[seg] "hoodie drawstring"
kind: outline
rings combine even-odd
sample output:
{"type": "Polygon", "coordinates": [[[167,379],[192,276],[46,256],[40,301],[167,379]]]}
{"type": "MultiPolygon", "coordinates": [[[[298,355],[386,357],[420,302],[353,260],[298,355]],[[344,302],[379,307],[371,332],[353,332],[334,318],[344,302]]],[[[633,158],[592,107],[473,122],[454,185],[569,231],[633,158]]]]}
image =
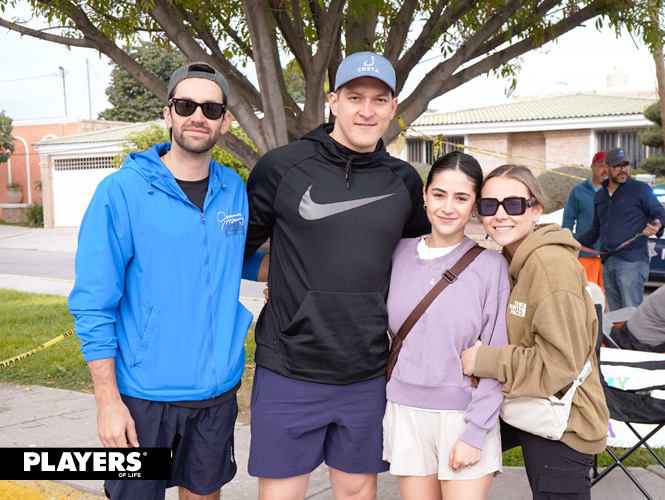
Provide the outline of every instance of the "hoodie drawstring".
{"type": "Polygon", "coordinates": [[[352,162],[357,158],[353,155],[349,155],[349,158],[346,164],[345,168],[345,172],[346,186],[348,190],[350,187],[350,180],[351,166],[352,162]]]}

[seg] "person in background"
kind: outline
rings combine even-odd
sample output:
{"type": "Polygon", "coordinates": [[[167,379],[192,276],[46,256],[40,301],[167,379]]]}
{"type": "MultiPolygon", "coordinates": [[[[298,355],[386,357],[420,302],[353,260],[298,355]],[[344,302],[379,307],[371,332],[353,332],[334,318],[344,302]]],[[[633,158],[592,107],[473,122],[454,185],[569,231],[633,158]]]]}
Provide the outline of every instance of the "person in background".
{"type": "Polygon", "coordinates": [[[511,291],[506,317],[509,344],[502,347],[482,345],[480,341],[462,353],[461,359],[465,375],[497,380],[503,384],[502,393],[509,398],[562,396],[578,376],[587,362],[591,363],[591,373],[575,392],[567,427],[560,440],[550,440],[501,423],[503,451],[516,446],[522,447],[526,471],[534,500],[589,500],[592,456],[605,450],[609,415],[600,381],[595,352],[595,346],[598,333],[598,320],[585,273],[577,258],[580,246],[568,231],[560,229],[556,224],[536,225],[548,200],[541,186],[527,167],[519,165],[504,165],[491,172],[484,181],[478,211],[486,231],[495,242],[503,246],[503,254],[508,262],[511,291]]]}
{"type": "MultiPolygon", "coordinates": [[[[598,151],[593,157],[591,165],[592,176],[573,187],[568,195],[563,214],[562,228],[569,229],[575,235],[584,233],[592,223],[594,212],[594,198],[596,193],[602,186],[602,182],[608,178],[608,166],[604,161],[606,151],[598,151]]],[[[579,260],[585,270],[588,280],[603,288],[602,281],[602,266],[600,255],[580,250],[579,260]]],[[[599,251],[599,243],[595,242],[593,250],[599,251]]]]}
{"type": "Polygon", "coordinates": [[[180,500],[217,500],[222,486],[235,477],[234,428],[237,412],[236,393],[240,386],[245,363],[244,340],[253,315],[239,302],[240,277],[265,280],[268,272],[260,252],[243,262],[248,207],[244,183],[236,172],[212,160],[213,147],[232,122],[226,111],[228,85],[221,73],[204,63],[190,63],[176,70],[170,79],[164,117],[173,141],[128,156],[121,168],[101,181],[81,222],[76,259],[76,279],[68,303],[95,388],[98,433],[103,447],[156,447],[172,449],[171,480],[106,480],[106,495],[113,500],[163,500],[166,488],[178,485],[180,500]]]}
{"type": "MultiPolygon", "coordinates": [[[[479,339],[486,344],[499,347],[507,343],[505,312],[510,291],[506,260],[496,252],[486,249],[441,292],[416,323],[405,339],[387,388],[388,401],[384,421],[384,459],[390,463],[390,472],[396,474],[403,500],[428,500],[449,499],[482,500],[487,497],[492,477],[503,468],[499,424],[499,408],[502,401],[501,382],[484,377],[475,388],[471,378],[463,374],[460,359],[461,350],[471,347],[479,339]]],[[[483,176],[481,167],[472,156],[456,151],[440,157],[430,170],[423,196],[432,231],[430,235],[401,240],[394,253],[389,295],[387,302],[390,333],[394,336],[409,315],[447,270],[454,266],[466,252],[478,244],[463,235],[465,226],[475,211],[483,176]]]]}
{"type": "Polygon", "coordinates": [[[661,221],[665,221],[665,211],[648,184],[630,178],[631,158],[621,147],[606,151],[605,162],[609,167],[608,179],[602,182],[602,187],[594,196],[594,219],[588,230],[582,234],[578,232],[576,239],[585,247],[589,247],[598,241],[603,265],[603,286],[611,311],[627,307],[637,307],[642,303],[645,283],[648,279],[650,262],[648,251],[647,237],[654,235],[660,236],[664,233],[661,221]]]}

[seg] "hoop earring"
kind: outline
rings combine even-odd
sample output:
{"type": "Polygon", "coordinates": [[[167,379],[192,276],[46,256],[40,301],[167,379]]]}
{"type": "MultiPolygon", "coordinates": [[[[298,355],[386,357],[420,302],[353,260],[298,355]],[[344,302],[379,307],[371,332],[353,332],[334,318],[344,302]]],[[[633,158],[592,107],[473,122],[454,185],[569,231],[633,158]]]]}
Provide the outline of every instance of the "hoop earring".
{"type": "Polygon", "coordinates": [[[425,203],[424,202],[423,207],[426,211],[427,209],[427,207],[425,203]]]}

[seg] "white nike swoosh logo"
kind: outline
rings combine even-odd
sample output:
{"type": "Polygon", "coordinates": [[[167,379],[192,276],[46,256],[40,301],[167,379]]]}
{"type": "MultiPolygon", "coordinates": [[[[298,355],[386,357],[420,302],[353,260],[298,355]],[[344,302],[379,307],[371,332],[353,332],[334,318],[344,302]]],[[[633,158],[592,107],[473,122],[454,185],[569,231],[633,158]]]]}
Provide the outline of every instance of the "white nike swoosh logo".
{"type": "Polygon", "coordinates": [[[306,220],[317,220],[347,211],[369,204],[394,195],[396,193],[354,200],[324,204],[320,204],[313,201],[310,193],[313,185],[310,185],[300,201],[299,208],[300,215],[306,220]]]}

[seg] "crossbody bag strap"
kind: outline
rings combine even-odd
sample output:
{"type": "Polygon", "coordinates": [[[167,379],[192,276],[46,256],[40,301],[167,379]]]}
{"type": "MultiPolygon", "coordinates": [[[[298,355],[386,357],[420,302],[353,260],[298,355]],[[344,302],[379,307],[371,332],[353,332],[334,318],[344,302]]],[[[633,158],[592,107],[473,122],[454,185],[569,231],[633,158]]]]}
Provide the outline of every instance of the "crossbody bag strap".
{"type": "Polygon", "coordinates": [[[449,269],[444,272],[440,281],[431,289],[414,309],[399,329],[396,335],[403,342],[409,332],[438,295],[450,284],[454,282],[462,271],[476,259],[485,248],[479,246],[475,246],[470,249],[449,269]]]}

